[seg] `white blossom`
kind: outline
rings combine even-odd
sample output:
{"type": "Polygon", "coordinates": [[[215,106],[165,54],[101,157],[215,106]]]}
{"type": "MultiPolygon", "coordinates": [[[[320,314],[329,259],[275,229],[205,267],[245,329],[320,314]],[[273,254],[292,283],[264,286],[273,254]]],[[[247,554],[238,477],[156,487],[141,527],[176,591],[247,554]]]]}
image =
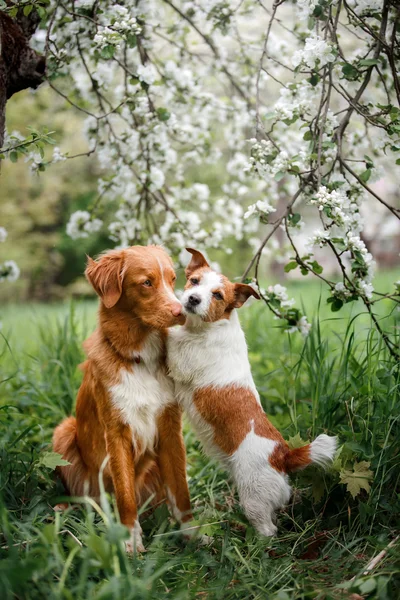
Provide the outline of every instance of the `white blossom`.
{"type": "Polygon", "coordinates": [[[244,215],[244,219],[248,219],[250,217],[254,215],[263,216],[267,216],[277,210],[269,204],[267,200],[259,200],[254,204],[249,206],[247,210],[244,215]]]}
{"type": "Polygon", "coordinates": [[[12,260],[8,260],[1,264],[0,265],[0,283],[5,281],[10,282],[15,282],[19,278],[20,274],[20,270],[17,264],[12,260]]]}
{"type": "Polygon", "coordinates": [[[164,184],[165,180],[165,176],[163,172],[159,168],[155,166],[151,166],[150,171],[150,179],[151,183],[150,188],[154,191],[159,190],[164,184]]]}
{"type": "Polygon", "coordinates": [[[303,315],[300,319],[297,324],[297,328],[299,331],[303,336],[303,337],[307,337],[309,333],[311,328],[311,324],[307,321],[307,317],[303,315]]]}
{"type": "Polygon", "coordinates": [[[292,58],[292,64],[296,67],[303,63],[313,70],[316,66],[317,60],[320,67],[324,66],[326,64],[335,60],[335,55],[332,46],[319,36],[315,36],[306,38],[304,48],[295,52],[292,58]]]}
{"type": "Polygon", "coordinates": [[[139,80],[144,82],[149,85],[152,85],[157,79],[157,72],[155,68],[152,64],[148,64],[150,65],[139,65],[137,69],[137,73],[139,80]]]}
{"type": "Polygon", "coordinates": [[[59,147],[55,146],[53,150],[53,154],[52,161],[54,163],[65,161],[67,157],[63,154],[61,152],[59,147]]]}

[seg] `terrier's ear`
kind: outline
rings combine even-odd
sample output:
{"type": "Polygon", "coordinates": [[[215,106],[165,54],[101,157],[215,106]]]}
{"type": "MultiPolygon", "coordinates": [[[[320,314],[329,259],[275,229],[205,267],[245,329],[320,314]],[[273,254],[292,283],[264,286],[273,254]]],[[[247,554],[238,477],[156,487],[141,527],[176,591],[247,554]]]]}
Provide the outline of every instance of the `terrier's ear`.
{"type": "Polygon", "coordinates": [[[233,308],[240,308],[247,300],[251,296],[255,297],[256,299],[260,299],[259,294],[254,290],[252,286],[245,284],[240,283],[236,283],[234,287],[235,297],[234,301],[231,306],[233,308]]]}
{"type": "Polygon", "coordinates": [[[192,256],[191,260],[188,266],[186,267],[185,272],[186,278],[189,278],[191,274],[196,270],[203,267],[209,267],[209,265],[202,253],[197,250],[190,248],[185,248],[192,256]]]}
{"type": "Polygon", "coordinates": [[[85,276],[96,292],[104,304],[106,308],[112,308],[117,303],[121,296],[122,290],[124,255],[123,251],[111,251],[95,261],[88,256],[87,266],[85,272],[85,276]]]}

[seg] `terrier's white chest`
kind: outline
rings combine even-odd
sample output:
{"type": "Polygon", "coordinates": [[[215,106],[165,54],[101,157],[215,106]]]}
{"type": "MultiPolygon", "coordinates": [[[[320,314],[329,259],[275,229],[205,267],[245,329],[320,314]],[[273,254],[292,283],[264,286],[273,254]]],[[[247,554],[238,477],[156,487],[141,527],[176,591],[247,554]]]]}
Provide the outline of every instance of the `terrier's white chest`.
{"type": "Polygon", "coordinates": [[[132,370],[122,369],[119,374],[119,382],[109,388],[112,403],[120,412],[123,422],[130,426],[132,433],[133,443],[137,448],[139,443],[141,452],[153,449],[157,438],[157,419],[162,409],[174,399],[172,382],[165,374],[160,365],[160,360],[162,349],[162,343],[158,334],[151,334],[140,353],[140,363],[134,363],[132,370]]]}

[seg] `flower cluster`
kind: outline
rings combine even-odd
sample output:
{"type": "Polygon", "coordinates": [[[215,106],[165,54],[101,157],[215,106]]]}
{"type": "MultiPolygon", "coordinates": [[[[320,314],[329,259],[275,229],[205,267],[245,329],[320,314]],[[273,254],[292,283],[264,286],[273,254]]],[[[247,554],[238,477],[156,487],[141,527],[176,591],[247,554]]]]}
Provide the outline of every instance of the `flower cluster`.
{"type": "Polygon", "coordinates": [[[371,282],[374,274],[375,262],[364,242],[360,237],[360,233],[363,227],[363,222],[359,210],[359,203],[354,198],[350,200],[348,192],[340,189],[329,191],[325,186],[321,186],[309,203],[316,205],[319,209],[329,220],[324,231],[315,232],[313,237],[308,241],[309,247],[317,245],[322,247],[329,242],[334,246],[339,254],[345,252],[348,256],[351,269],[348,279],[352,286],[351,290],[342,283],[336,286],[332,294],[343,299],[358,294],[368,299],[372,298],[373,287],[371,282]]]}
{"type": "Polygon", "coordinates": [[[56,163],[65,161],[67,158],[62,152],[61,154],[60,148],[56,146],[53,150],[52,163],[56,163]]]}
{"type": "Polygon", "coordinates": [[[261,295],[270,305],[277,318],[280,318],[286,321],[285,330],[289,333],[300,332],[305,338],[309,333],[312,325],[307,321],[307,317],[301,314],[297,308],[294,308],[295,300],[289,298],[286,287],[279,284],[273,286],[269,286],[266,291],[260,288],[261,295]]]}
{"type": "Polygon", "coordinates": [[[69,221],[67,225],[67,234],[73,239],[85,238],[89,237],[89,234],[96,232],[100,230],[103,224],[101,220],[96,218],[92,218],[91,214],[87,211],[83,211],[79,210],[72,214],[69,221]]]}
{"type": "MultiPolygon", "coordinates": [[[[383,44],[378,69],[371,51],[377,47],[373,34],[379,0],[350,0],[346,3],[299,0],[294,3],[278,3],[273,20],[264,4],[252,0],[232,6],[227,0],[186,1],[181,3],[144,0],[123,2],[76,0],[73,18],[64,4],[55,5],[45,43],[58,67],[52,79],[56,88],[58,72],[71,79],[70,103],[89,113],[83,127],[89,153],[97,157],[99,173],[96,209],[73,213],[66,230],[73,239],[86,237],[103,227],[115,244],[154,243],[165,244],[175,256],[185,259],[183,249],[188,245],[232,251],[232,240],[244,242],[257,252],[273,217],[276,234],[262,250],[263,261],[267,255],[278,261],[296,244],[304,247],[307,235],[311,251],[333,255],[343,279],[341,285],[329,282],[335,300],[345,301],[358,297],[370,302],[374,261],[361,239],[365,224],[360,214],[374,206],[362,187],[385,175],[385,192],[395,198],[397,182],[386,183],[400,147],[400,111],[396,105],[390,61],[380,60],[387,49],[383,44]],[[364,93],[353,102],[359,88],[364,93]],[[363,14],[370,24],[363,28],[363,14]],[[367,73],[367,86],[360,86],[367,73]]],[[[308,324],[279,287],[266,293],[270,306],[287,321],[287,326],[305,332],[308,324]]],[[[37,172],[52,162],[61,162],[66,156],[55,147],[52,161],[46,163],[37,148],[25,155],[37,172]]],[[[323,266],[308,257],[303,266],[294,260],[293,274],[311,272],[321,276],[323,266]]],[[[388,23],[394,22],[394,9],[390,8],[388,23]]]]}
{"type": "Polygon", "coordinates": [[[293,66],[297,67],[304,64],[311,69],[318,67],[319,68],[335,60],[335,54],[332,46],[319,36],[312,37],[308,37],[305,41],[305,45],[303,49],[297,51],[293,54],[292,61],[293,66]]]}
{"type": "Polygon", "coordinates": [[[252,172],[267,180],[272,176],[272,178],[276,177],[279,174],[284,174],[290,166],[289,155],[286,150],[278,151],[276,149],[270,141],[264,140],[259,142],[253,138],[249,141],[253,144],[251,150],[251,155],[249,159],[249,163],[245,165],[244,170],[246,172],[252,172]]]}
{"type": "Polygon", "coordinates": [[[104,27],[100,26],[98,32],[94,37],[94,43],[99,49],[103,49],[108,46],[114,46],[119,49],[122,42],[127,39],[127,35],[138,35],[142,32],[142,28],[138,23],[136,17],[131,17],[129,18],[123,18],[120,20],[113,21],[112,25],[104,27]]]}
{"type": "Polygon", "coordinates": [[[264,200],[265,201],[259,200],[254,204],[249,206],[247,210],[244,215],[244,218],[247,219],[252,216],[255,215],[259,216],[262,219],[268,218],[268,215],[276,211],[276,209],[270,205],[268,201],[264,200]]]}
{"type": "Polygon", "coordinates": [[[358,202],[351,200],[345,191],[341,189],[329,191],[325,186],[321,186],[317,191],[314,197],[310,200],[310,204],[318,206],[319,210],[324,212],[337,226],[348,231],[360,231],[362,227],[361,215],[360,215],[358,202]]]}

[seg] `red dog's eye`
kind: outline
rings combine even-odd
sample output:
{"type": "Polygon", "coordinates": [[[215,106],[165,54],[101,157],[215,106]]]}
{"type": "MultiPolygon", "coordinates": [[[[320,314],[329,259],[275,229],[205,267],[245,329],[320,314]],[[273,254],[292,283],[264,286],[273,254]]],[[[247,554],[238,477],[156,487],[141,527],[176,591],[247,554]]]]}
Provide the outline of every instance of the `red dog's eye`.
{"type": "Polygon", "coordinates": [[[190,279],[190,281],[192,284],[193,285],[198,285],[199,283],[199,279],[195,278],[191,278],[193,279],[190,279]]]}
{"type": "Polygon", "coordinates": [[[151,287],[152,285],[151,281],[149,279],[147,280],[142,284],[147,287],[151,287]]]}

